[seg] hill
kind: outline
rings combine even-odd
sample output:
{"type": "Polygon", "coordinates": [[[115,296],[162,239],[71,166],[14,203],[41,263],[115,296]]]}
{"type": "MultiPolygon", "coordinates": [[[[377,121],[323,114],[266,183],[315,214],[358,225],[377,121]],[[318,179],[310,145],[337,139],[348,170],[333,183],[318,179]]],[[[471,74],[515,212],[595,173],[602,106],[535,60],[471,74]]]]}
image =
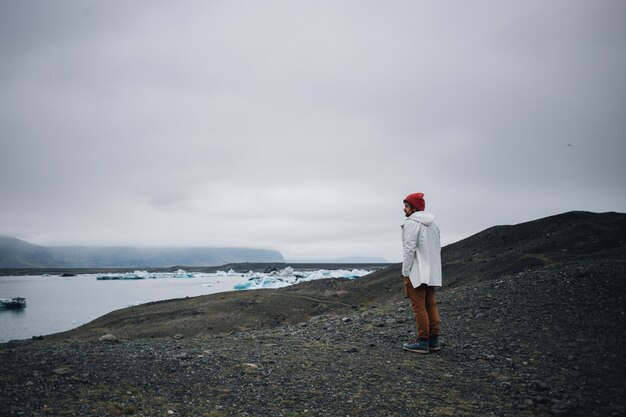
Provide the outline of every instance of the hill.
{"type": "Polygon", "coordinates": [[[61,266],[58,262],[47,249],[15,238],[0,236],[0,268],[31,268],[54,267],[61,266]]]}
{"type": "Polygon", "coordinates": [[[217,266],[235,262],[285,262],[279,251],[262,249],[242,248],[176,247],[86,247],[71,246],[49,247],[38,246],[15,238],[7,237],[0,237],[0,269],[72,268],[92,268],[162,268],[182,265],[191,267],[210,266],[217,266]]]}
{"type": "Polygon", "coordinates": [[[603,259],[626,260],[626,214],[613,212],[597,213],[574,211],[514,225],[494,226],[468,238],[443,248],[442,253],[443,269],[446,286],[454,286],[487,279],[495,279],[502,275],[513,274],[534,269],[575,260],[590,259],[603,259]]]}

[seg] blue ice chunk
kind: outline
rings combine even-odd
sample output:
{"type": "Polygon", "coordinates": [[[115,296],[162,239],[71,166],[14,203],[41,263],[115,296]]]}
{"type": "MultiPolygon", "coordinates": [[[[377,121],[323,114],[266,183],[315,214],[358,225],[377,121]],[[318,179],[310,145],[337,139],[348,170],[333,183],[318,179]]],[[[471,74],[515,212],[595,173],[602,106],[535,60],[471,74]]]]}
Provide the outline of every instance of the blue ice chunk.
{"type": "Polygon", "coordinates": [[[175,274],[175,278],[194,278],[193,273],[189,273],[182,269],[178,269],[175,274]]]}
{"type": "Polygon", "coordinates": [[[247,282],[235,284],[234,287],[234,289],[239,290],[244,290],[249,289],[252,283],[252,281],[247,281],[247,282]]]}

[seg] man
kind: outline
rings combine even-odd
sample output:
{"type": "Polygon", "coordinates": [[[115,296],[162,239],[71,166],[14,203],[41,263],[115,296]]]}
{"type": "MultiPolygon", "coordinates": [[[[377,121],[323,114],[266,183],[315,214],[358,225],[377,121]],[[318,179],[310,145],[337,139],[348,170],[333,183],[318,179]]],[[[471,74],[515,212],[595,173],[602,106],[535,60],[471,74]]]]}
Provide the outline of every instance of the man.
{"type": "Polygon", "coordinates": [[[405,291],[409,298],[416,317],[417,335],[415,342],[403,344],[403,349],[413,352],[422,353],[429,353],[429,351],[439,351],[441,347],[439,342],[440,324],[435,295],[435,288],[442,285],[440,231],[434,220],[435,216],[425,211],[424,193],[414,193],[407,196],[404,201],[404,211],[406,219],[402,226],[403,244],[403,257],[402,272],[405,291]]]}

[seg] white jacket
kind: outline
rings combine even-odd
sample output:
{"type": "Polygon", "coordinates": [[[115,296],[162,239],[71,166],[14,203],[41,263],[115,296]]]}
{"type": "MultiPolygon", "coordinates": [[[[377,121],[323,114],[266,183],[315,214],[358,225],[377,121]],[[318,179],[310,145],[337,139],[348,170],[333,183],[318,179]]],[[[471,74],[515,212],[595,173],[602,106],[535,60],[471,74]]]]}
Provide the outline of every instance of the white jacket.
{"type": "Polygon", "coordinates": [[[426,284],[430,286],[442,286],[441,255],[440,232],[438,227],[434,221],[435,217],[433,214],[421,211],[414,213],[406,219],[402,226],[403,246],[403,254],[402,275],[409,277],[413,286],[417,287],[422,284],[426,284]]]}

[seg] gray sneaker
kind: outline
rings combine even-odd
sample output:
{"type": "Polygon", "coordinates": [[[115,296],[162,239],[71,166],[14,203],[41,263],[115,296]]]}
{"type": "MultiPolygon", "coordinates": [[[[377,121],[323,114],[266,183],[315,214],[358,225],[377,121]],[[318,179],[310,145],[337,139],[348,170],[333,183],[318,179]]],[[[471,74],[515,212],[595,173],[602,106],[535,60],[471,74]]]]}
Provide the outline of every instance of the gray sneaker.
{"type": "Polygon", "coordinates": [[[440,351],[441,349],[441,345],[438,337],[431,337],[428,341],[428,347],[430,351],[440,351]]]}
{"type": "Polygon", "coordinates": [[[403,344],[403,349],[409,351],[419,353],[429,353],[429,342],[427,341],[422,341],[416,340],[418,341],[403,344]]]}

